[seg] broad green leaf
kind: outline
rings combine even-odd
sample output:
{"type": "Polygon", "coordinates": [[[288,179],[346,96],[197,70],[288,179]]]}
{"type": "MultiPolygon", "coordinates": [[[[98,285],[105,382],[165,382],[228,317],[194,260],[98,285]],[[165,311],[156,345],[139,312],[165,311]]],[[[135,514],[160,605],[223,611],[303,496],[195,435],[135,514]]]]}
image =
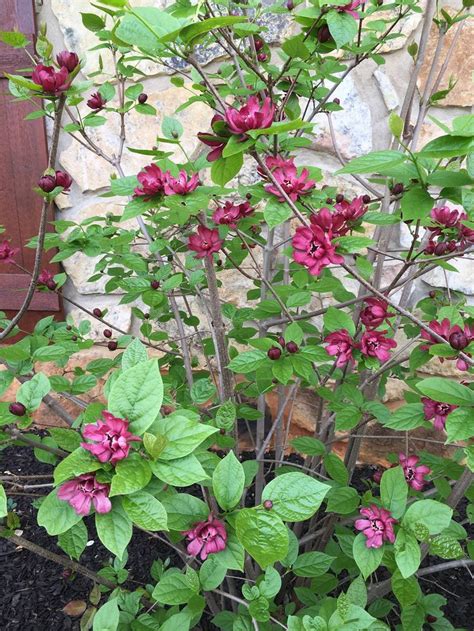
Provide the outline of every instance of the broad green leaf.
{"type": "Polygon", "coordinates": [[[55,484],[59,484],[67,480],[78,476],[82,474],[92,472],[102,468],[103,465],[88,451],[80,447],[79,447],[58,464],[54,472],[54,480],[55,484]]]}
{"type": "Polygon", "coordinates": [[[24,405],[29,412],[36,410],[40,405],[43,398],[49,393],[51,386],[48,378],[42,373],[38,373],[29,380],[23,383],[17,391],[16,400],[24,405]]]}
{"type": "Polygon", "coordinates": [[[209,510],[207,504],[195,496],[184,493],[178,493],[173,495],[163,497],[162,502],[168,516],[168,526],[170,530],[183,531],[190,529],[196,523],[200,521],[204,521],[208,518],[209,510]]]}
{"type": "Polygon", "coordinates": [[[404,220],[412,220],[425,219],[429,216],[430,212],[435,204],[435,201],[426,190],[420,187],[414,187],[404,194],[401,203],[401,207],[402,215],[404,220]]]}
{"type": "Polygon", "coordinates": [[[207,474],[196,457],[192,454],[187,456],[167,462],[161,461],[157,461],[150,464],[152,470],[154,475],[164,482],[174,486],[183,487],[204,481],[208,478],[207,474]]]}
{"type": "Polygon", "coordinates": [[[221,584],[225,577],[227,572],[227,568],[219,562],[217,554],[211,554],[203,563],[199,571],[199,577],[202,588],[205,591],[209,591],[217,588],[221,584]]]}
{"type": "Polygon", "coordinates": [[[406,431],[420,426],[424,424],[425,420],[423,409],[423,404],[419,403],[411,403],[402,406],[395,411],[387,420],[382,422],[385,427],[399,431],[406,431]]]}
{"type": "Polygon", "coordinates": [[[93,621],[93,631],[115,631],[118,629],[120,613],[118,606],[118,599],[115,598],[102,605],[95,615],[93,621]]]}
{"type": "Polygon", "coordinates": [[[390,511],[393,517],[397,519],[404,513],[408,495],[408,486],[401,465],[387,470],[383,473],[381,480],[380,487],[381,498],[383,506],[390,511]]]}
{"type": "Polygon", "coordinates": [[[274,228],[279,225],[283,223],[287,220],[292,216],[292,210],[286,203],[281,203],[277,200],[272,198],[267,201],[266,206],[264,210],[264,218],[269,228],[274,228]]]}
{"type": "Polygon", "coordinates": [[[324,575],[328,570],[335,558],[324,553],[320,552],[309,552],[299,555],[292,567],[292,572],[298,576],[315,578],[324,575]]]}
{"type": "Polygon", "coordinates": [[[474,138],[459,136],[452,136],[449,135],[436,138],[425,145],[419,155],[422,158],[432,158],[436,159],[449,158],[466,155],[474,151],[474,138]]]}
{"type": "Polygon", "coordinates": [[[221,564],[229,570],[243,571],[245,552],[243,547],[234,533],[228,533],[228,536],[225,549],[217,554],[213,555],[221,564]]]}
{"type": "Polygon", "coordinates": [[[328,332],[333,332],[342,329],[347,330],[350,335],[355,335],[355,325],[350,315],[340,309],[330,306],[323,317],[324,325],[328,332]]]}
{"type": "Polygon", "coordinates": [[[156,358],[133,366],[126,370],[115,379],[110,392],[108,410],[113,414],[130,422],[130,431],[134,434],[142,435],[155,419],[161,406],[163,398],[163,383],[156,358]]]}
{"type": "Polygon", "coordinates": [[[290,441],[291,445],[299,452],[306,455],[317,456],[321,456],[325,454],[326,449],[323,443],[317,439],[310,437],[305,437],[301,436],[303,437],[298,437],[290,441]]]}
{"type": "Polygon", "coordinates": [[[448,415],[446,419],[447,442],[454,442],[471,439],[474,435],[474,408],[457,408],[448,415]]]}
{"type": "Polygon", "coordinates": [[[162,460],[174,460],[189,455],[203,442],[218,431],[218,428],[200,423],[185,417],[177,412],[161,419],[154,424],[153,429],[158,434],[165,437],[167,441],[164,448],[159,457],[162,460]]]}
{"type": "Polygon", "coordinates": [[[136,337],[128,346],[124,353],[122,357],[122,368],[125,372],[128,369],[133,367],[138,364],[146,362],[148,359],[148,354],[146,348],[141,341],[136,337]]]}
{"type": "Polygon", "coordinates": [[[243,15],[234,16],[230,15],[225,16],[213,17],[201,21],[197,21],[181,29],[180,34],[180,39],[187,44],[191,43],[195,45],[197,41],[201,39],[202,36],[219,28],[233,25],[239,23],[246,22],[248,18],[243,15]]]}
{"type": "Polygon", "coordinates": [[[266,353],[259,350],[254,350],[241,353],[231,360],[228,366],[229,369],[237,373],[247,373],[255,371],[267,358],[266,353]]]}
{"type": "Polygon", "coordinates": [[[273,511],[269,511],[257,509],[244,509],[238,512],[236,523],[236,529],[238,538],[246,550],[262,568],[272,565],[277,561],[281,560],[286,556],[288,549],[288,530],[281,520],[273,511]]]}
{"type": "Polygon", "coordinates": [[[329,30],[338,48],[339,48],[352,41],[357,34],[358,30],[358,21],[356,20],[350,15],[344,12],[340,12],[336,10],[330,10],[326,17],[329,30]]]}
{"type": "Polygon", "coordinates": [[[319,508],[330,487],[305,474],[297,472],[292,472],[275,477],[263,490],[262,497],[262,501],[271,500],[273,505],[270,512],[275,513],[284,520],[289,521],[303,521],[311,517],[319,508]]]}
{"type": "Polygon", "coordinates": [[[354,559],[364,578],[367,579],[379,566],[382,560],[383,554],[383,547],[377,548],[369,548],[365,545],[367,540],[362,532],[355,537],[352,550],[354,559]]]}
{"type": "Polygon", "coordinates": [[[38,524],[46,529],[50,536],[58,535],[67,531],[81,520],[82,516],[77,514],[67,501],[61,500],[57,497],[57,488],[43,500],[38,511],[37,518],[38,524]]]}
{"type": "Polygon", "coordinates": [[[130,12],[125,14],[118,25],[114,30],[116,36],[121,40],[127,43],[135,46],[147,53],[156,54],[162,49],[161,40],[178,30],[182,22],[166,12],[154,7],[136,7],[130,12]]]}
{"type": "Polygon", "coordinates": [[[174,568],[165,572],[152,593],[152,597],[157,601],[166,605],[176,605],[188,603],[192,596],[196,593],[189,581],[188,577],[174,568]]]}
{"type": "Polygon", "coordinates": [[[237,153],[225,158],[220,158],[212,163],[211,170],[211,177],[213,182],[219,186],[223,187],[238,174],[243,165],[243,153],[237,153]]]}
{"type": "Polygon", "coordinates": [[[416,602],[421,595],[421,591],[416,577],[412,576],[408,578],[403,577],[399,570],[398,570],[393,573],[391,581],[393,593],[403,608],[416,602]]]}
{"type": "Polygon", "coordinates": [[[409,631],[422,631],[426,617],[425,609],[422,603],[417,602],[402,609],[401,615],[402,629],[409,631]]]}
{"type": "Polygon", "coordinates": [[[222,509],[228,511],[235,507],[238,503],[243,493],[245,480],[245,474],[242,465],[232,450],[219,462],[214,471],[212,481],[213,491],[218,503],[222,509]]]}
{"type": "Polygon", "coordinates": [[[87,529],[83,521],[80,521],[68,530],[58,535],[58,545],[72,558],[78,561],[85,548],[88,540],[88,534],[87,529]]]}
{"type": "Polygon", "coordinates": [[[8,512],[7,507],[7,498],[3,485],[0,484],[0,519],[6,516],[8,512]]]}
{"type": "Polygon", "coordinates": [[[359,505],[359,495],[355,488],[345,486],[347,487],[332,487],[329,491],[327,497],[327,505],[326,512],[330,513],[345,514],[349,514],[356,510],[359,505]]]}
{"type": "Polygon", "coordinates": [[[347,470],[342,460],[334,453],[329,453],[325,455],[323,460],[326,471],[330,477],[341,485],[346,486],[348,482],[349,475],[347,470]]]}
{"type": "Polygon", "coordinates": [[[401,528],[398,532],[395,543],[395,560],[402,577],[406,579],[414,574],[418,570],[421,560],[421,554],[419,545],[417,539],[412,535],[401,528]]]}
{"type": "Polygon", "coordinates": [[[461,384],[442,377],[431,377],[421,381],[416,384],[416,388],[424,395],[436,401],[459,405],[465,405],[474,406],[474,391],[467,387],[461,384]]]}
{"type": "Polygon", "coordinates": [[[128,457],[118,462],[115,468],[115,474],[112,479],[109,496],[122,495],[128,495],[136,492],[142,489],[147,485],[151,478],[152,474],[150,467],[147,461],[137,453],[131,453],[128,457]]]}
{"type": "Polygon", "coordinates": [[[425,499],[427,500],[418,500],[409,506],[403,519],[403,525],[409,528],[414,527],[416,523],[421,523],[428,528],[430,534],[437,534],[449,526],[453,512],[450,507],[435,500],[425,499]]]}
{"type": "Polygon", "coordinates": [[[113,506],[111,511],[107,513],[96,513],[95,518],[95,523],[98,537],[104,546],[116,556],[122,560],[123,554],[129,543],[132,536],[132,522],[122,507],[117,497],[111,501],[113,506]]]}
{"type": "Polygon", "coordinates": [[[368,173],[383,172],[399,165],[406,160],[406,155],[398,151],[386,150],[384,151],[372,152],[364,156],[358,157],[353,159],[336,173],[368,173]]]}
{"type": "Polygon", "coordinates": [[[122,498],[122,505],[130,519],[138,526],[150,531],[168,530],[167,523],[167,516],[166,511],[162,503],[149,493],[142,491],[137,492],[122,498]]]}

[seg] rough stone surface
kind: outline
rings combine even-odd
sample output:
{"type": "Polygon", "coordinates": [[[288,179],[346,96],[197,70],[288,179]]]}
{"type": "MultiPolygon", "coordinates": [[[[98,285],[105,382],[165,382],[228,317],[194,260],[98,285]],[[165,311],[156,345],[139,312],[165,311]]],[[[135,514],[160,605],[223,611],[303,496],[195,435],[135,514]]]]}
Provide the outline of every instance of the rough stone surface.
{"type": "Polygon", "coordinates": [[[376,79],[386,106],[389,111],[395,110],[399,105],[399,98],[394,86],[389,76],[381,69],[377,69],[374,73],[374,76],[376,79]]]}
{"type": "MultiPolygon", "coordinates": [[[[448,95],[439,103],[443,106],[453,106],[472,107],[474,99],[474,92],[472,80],[472,69],[474,65],[474,48],[472,44],[474,37],[474,24],[472,19],[463,21],[461,33],[443,78],[438,89],[442,90],[448,87],[450,78],[457,79],[457,83],[448,95]]],[[[426,58],[419,77],[418,86],[420,90],[424,89],[438,39],[438,29],[434,24],[430,33],[426,58]]],[[[455,35],[457,27],[452,27],[446,34],[440,59],[444,59],[455,35]]],[[[441,66],[438,62],[438,71],[441,66]]]]}
{"type": "Polygon", "coordinates": [[[449,262],[459,271],[457,272],[446,271],[440,268],[437,268],[423,276],[423,280],[432,287],[438,287],[442,288],[449,287],[449,289],[463,293],[469,296],[474,296],[474,288],[472,280],[474,275],[474,261],[460,257],[449,262]]]}
{"type": "MultiPolygon", "coordinates": [[[[111,303],[108,308],[105,320],[125,333],[129,333],[132,317],[130,305],[120,305],[111,303]]],[[[95,340],[104,341],[103,332],[104,328],[106,328],[102,322],[89,315],[79,308],[74,307],[68,311],[68,315],[72,318],[76,325],[85,320],[91,321],[90,337],[95,340]]],[[[96,307],[99,301],[102,307],[106,307],[102,298],[97,298],[94,304],[96,307]]],[[[119,337],[122,333],[114,332],[114,338],[119,337]]]]}

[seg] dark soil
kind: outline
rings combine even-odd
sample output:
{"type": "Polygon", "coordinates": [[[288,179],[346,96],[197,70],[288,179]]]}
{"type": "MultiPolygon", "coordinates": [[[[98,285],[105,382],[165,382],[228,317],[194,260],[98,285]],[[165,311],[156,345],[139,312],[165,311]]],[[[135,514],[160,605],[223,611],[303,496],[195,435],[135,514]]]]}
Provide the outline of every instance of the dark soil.
{"type": "MultiPolygon", "coordinates": [[[[79,631],[79,618],[67,615],[61,609],[71,601],[86,601],[93,585],[90,580],[80,575],[70,576],[63,567],[24,549],[18,549],[6,540],[0,538],[0,631],[79,631]]],[[[472,589],[473,581],[466,569],[462,568],[428,576],[420,581],[424,593],[439,593],[447,599],[445,615],[455,627],[472,630],[472,589]]],[[[149,573],[154,560],[171,558],[172,563],[180,565],[180,561],[169,547],[137,530],[129,546],[129,559],[127,565],[129,575],[125,586],[131,589],[154,582],[149,573]]],[[[20,528],[25,538],[63,556],[62,550],[55,544],[55,538],[49,537],[44,529],[36,525],[36,509],[31,505],[35,497],[16,495],[14,499],[16,503],[15,511],[21,520],[20,528]]],[[[37,462],[30,448],[13,447],[0,451],[0,475],[7,473],[22,475],[41,474],[51,474],[51,466],[37,462]]],[[[92,523],[89,529],[92,544],[85,549],[80,562],[96,572],[111,562],[110,554],[95,537],[92,523]]],[[[365,479],[371,476],[370,468],[359,469],[353,484],[361,490],[366,490],[365,479]]],[[[207,619],[203,618],[200,629],[204,631],[215,631],[216,627],[207,619]]],[[[30,492],[40,496],[50,489],[39,489],[30,492]]],[[[252,501],[250,492],[246,501],[252,501]]],[[[38,480],[34,483],[40,483],[45,480],[38,480]]]]}

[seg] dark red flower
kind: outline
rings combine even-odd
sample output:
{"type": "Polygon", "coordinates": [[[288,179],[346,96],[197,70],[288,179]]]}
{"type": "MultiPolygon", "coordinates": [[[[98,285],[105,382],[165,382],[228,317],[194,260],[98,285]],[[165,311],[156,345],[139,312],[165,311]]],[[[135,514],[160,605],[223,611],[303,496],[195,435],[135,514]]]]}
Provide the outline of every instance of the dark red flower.
{"type": "Polygon", "coordinates": [[[14,263],[14,256],[19,252],[19,248],[12,248],[8,240],[4,239],[0,244],[0,262],[7,263],[14,263]]]}
{"type": "MultiPolygon", "coordinates": [[[[447,342],[448,342],[449,337],[454,330],[450,323],[449,319],[445,318],[440,322],[434,320],[429,322],[429,328],[433,330],[434,333],[441,337],[447,342]]],[[[435,344],[439,344],[440,342],[437,338],[433,337],[430,333],[423,329],[421,332],[421,337],[429,343],[421,345],[420,349],[424,350],[428,350],[431,345],[435,344]]]]}
{"type": "Polygon", "coordinates": [[[87,106],[91,109],[97,112],[101,110],[106,106],[107,100],[103,98],[99,92],[91,94],[90,98],[87,101],[87,106]]]}
{"type": "Polygon", "coordinates": [[[384,337],[387,332],[386,330],[384,331],[367,331],[362,335],[360,345],[362,354],[371,357],[376,357],[379,361],[384,362],[390,358],[390,349],[395,348],[397,344],[394,339],[384,337]]]}
{"type": "Polygon", "coordinates": [[[187,174],[184,170],[180,170],[178,177],[174,178],[168,170],[164,175],[164,179],[163,186],[165,195],[176,195],[174,194],[185,195],[191,193],[199,186],[200,182],[198,173],[194,173],[189,179],[187,174]]]}
{"type": "Polygon", "coordinates": [[[337,358],[336,367],[340,368],[345,366],[346,364],[354,362],[352,351],[358,346],[346,329],[341,329],[341,330],[333,332],[326,336],[324,340],[329,345],[324,348],[328,354],[337,358]]]}
{"type": "Polygon", "coordinates": [[[362,0],[353,0],[349,3],[341,6],[337,6],[336,8],[338,12],[342,13],[346,13],[350,15],[355,19],[359,19],[359,14],[355,9],[360,6],[361,3],[362,5],[362,0]]]}
{"type": "MultiPolygon", "coordinates": [[[[309,171],[304,167],[299,175],[293,158],[286,160],[279,157],[275,158],[270,157],[266,159],[266,164],[279,186],[293,202],[297,201],[299,197],[310,193],[315,187],[315,181],[309,179],[309,171]]],[[[265,185],[265,190],[270,193],[276,196],[280,202],[286,202],[285,198],[276,185],[272,183],[265,185]]]]}
{"type": "Polygon", "coordinates": [[[37,287],[45,287],[53,291],[57,286],[57,284],[54,280],[54,275],[45,268],[38,276],[37,287]]]}
{"type": "Polygon", "coordinates": [[[164,192],[164,183],[165,175],[161,169],[155,164],[151,164],[145,167],[142,171],[138,173],[137,178],[141,186],[134,188],[134,196],[138,197],[142,196],[147,198],[164,192]]]}
{"type": "Polygon", "coordinates": [[[226,548],[227,534],[224,523],[210,515],[207,521],[196,523],[193,528],[182,533],[188,539],[187,552],[193,556],[200,556],[201,560],[205,561],[209,554],[218,553],[226,548]]]}
{"type": "Polygon", "coordinates": [[[373,329],[379,327],[385,320],[389,324],[389,319],[396,315],[392,313],[388,313],[388,303],[379,298],[371,297],[364,300],[367,305],[361,312],[360,319],[367,329],[373,329]]]}
{"type": "Polygon", "coordinates": [[[39,188],[45,192],[45,193],[49,193],[53,191],[56,186],[56,179],[55,175],[48,174],[43,176],[39,179],[38,184],[39,188]]]}
{"type": "Polygon", "coordinates": [[[255,210],[248,202],[244,202],[237,204],[231,201],[226,201],[223,206],[219,206],[214,212],[212,216],[214,223],[221,225],[228,225],[233,228],[235,228],[238,221],[250,215],[255,210]]]}
{"type": "Polygon", "coordinates": [[[198,139],[212,149],[207,156],[207,161],[212,162],[220,158],[222,155],[223,150],[228,140],[232,134],[228,129],[226,121],[222,115],[216,114],[211,121],[212,134],[205,132],[199,132],[197,135],[198,139]]]}
{"type": "Polygon", "coordinates": [[[196,252],[195,258],[211,257],[213,253],[217,253],[221,249],[223,241],[221,240],[217,229],[210,229],[201,225],[197,227],[197,233],[193,234],[189,237],[188,244],[188,248],[196,252]]]}
{"type": "Polygon", "coordinates": [[[225,112],[225,117],[228,129],[232,134],[239,135],[245,135],[247,131],[258,129],[264,129],[270,127],[274,119],[276,109],[270,98],[266,97],[261,105],[258,96],[252,95],[248,99],[246,104],[239,109],[231,108],[227,108],[225,112]]]}
{"type": "Polygon", "coordinates": [[[32,75],[32,81],[43,88],[43,92],[56,96],[68,89],[70,85],[69,73],[66,67],[61,67],[59,71],[57,71],[51,66],[46,66],[42,64],[38,64],[35,68],[32,75]]]}
{"type": "Polygon", "coordinates": [[[318,276],[323,268],[331,264],[340,264],[344,263],[344,259],[341,255],[337,254],[332,239],[333,235],[330,229],[325,233],[320,226],[313,224],[309,227],[303,226],[298,227],[292,240],[293,250],[293,259],[298,263],[306,267],[311,275],[318,276]]]}
{"type": "Polygon", "coordinates": [[[424,407],[424,415],[426,420],[430,420],[433,419],[434,428],[439,431],[444,431],[446,423],[447,416],[459,406],[448,404],[449,403],[438,402],[424,396],[421,400],[424,407]]]}
{"type": "Polygon", "coordinates": [[[341,216],[348,225],[348,229],[360,219],[361,219],[368,209],[363,196],[353,198],[350,202],[344,199],[342,201],[335,204],[335,214],[341,216]]]}
{"type": "Polygon", "coordinates": [[[78,66],[79,62],[79,58],[77,54],[73,52],[71,52],[64,50],[57,55],[56,60],[59,66],[67,69],[70,73],[74,71],[74,69],[78,66]]]}
{"type": "Polygon", "coordinates": [[[56,186],[63,188],[63,192],[69,191],[73,181],[70,175],[63,171],[58,170],[55,173],[56,186]]]}

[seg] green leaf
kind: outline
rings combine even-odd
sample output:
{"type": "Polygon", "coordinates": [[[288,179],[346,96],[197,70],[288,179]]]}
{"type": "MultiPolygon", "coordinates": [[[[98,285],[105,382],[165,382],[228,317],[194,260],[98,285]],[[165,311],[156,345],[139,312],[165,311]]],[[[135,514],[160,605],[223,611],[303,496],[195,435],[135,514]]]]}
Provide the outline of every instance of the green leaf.
{"type": "Polygon", "coordinates": [[[275,477],[263,490],[262,497],[262,501],[271,500],[273,504],[271,512],[276,514],[284,520],[291,521],[303,521],[311,517],[319,508],[330,487],[307,475],[297,472],[292,472],[275,477]]]}
{"type": "Polygon", "coordinates": [[[139,338],[134,338],[132,342],[128,346],[125,351],[122,357],[122,370],[125,371],[135,366],[148,360],[148,354],[146,348],[139,338]]]}
{"type": "Polygon", "coordinates": [[[237,514],[236,525],[237,537],[247,551],[263,569],[264,568],[282,559],[286,556],[288,549],[288,530],[279,517],[275,514],[273,510],[269,511],[256,509],[243,509],[237,514]]]}
{"type": "Polygon", "coordinates": [[[138,185],[138,181],[136,175],[119,178],[111,178],[111,192],[118,196],[125,196],[132,195],[135,189],[138,185]]]}
{"type": "Polygon", "coordinates": [[[364,156],[358,157],[353,159],[337,172],[337,174],[344,173],[370,173],[381,172],[399,165],[406,160],[406,155],[398,151],[386,150],[384,151],[372,152],[364,156]]]}
{"type": "Polygon", "coordinates": [[[383,426],[392,429],[399,431],[406,431],[420,426],[424,424],[425,420],[423,409],[423,404],[419,403],[412,403],[401,406],[385,421],[383,421],[383,426]]]}
{"type": "Polygon", "coordinates": [[[223,403],[219,408],[216,415],[216,424],[218,428],[224,429],[228,431],[232,429],[234,425],[237,413],[236,407],[232,401],[228,400],[223,403]]]}
{"type": "Polygon", "coordinates": [[[403,515],[408,497],[408,486],[401,465],[387,470],[382,475],[380,486],[381,498],[383,506],[391,512],[393,517],[397,519],[403,515]]]}
{"type": "Polygon", "coordinates": [[[326,449],[323,443],[317,439],[310,437],[298,437],[290,441],[290,444],[299,452],[306,455],[317,456],[321,456],[325,454],[326,449]]]}
{"type": "Polygon", "coordinates": [[[403,629],[407,631],[422,631],[425,622],[426,614],[423,604],[418,602],[403,608],[401,613],[401,617],[402,625],[403,629]]]}
{"type": "Polygon", "coordinates": [[[105,21],[98,15],[90,13],[81,13],[82,22],[86,29],[91,30],[89,31],[96,32],[102,30],[105,26],[105,21]]]}
{"type": "Polygon", "coordinates": [[[190,454],[203,442],[218,431],[218,428],[200,423],[180,415],[179,411],[161,419],[154,424],[153,429],[157,434],[165,437],[167,441],[162,452],[158,457],[162,460],[172,460],[186,456],[190,454]]]}
{"type": "Polygon", "coordinates": [[[238,174],[243,165],[243,153],[237,153],[226,158],[220,158],[212,163],[211,170],[211,177],[213,182],[219,186],[223,187],[238,174]]]}
{"type": "Polygon", "coordinates": [[[80,521],[68,530],[58,535],[58,545],[73,559],[79,560],[80,557],[86,546],[88,539],[88,534],[87,529],[83,521],[80,521]]]}
{"type": "Polygon", "coordinates": [[[199,571],[199,577],[202,588],[205,591],[210,591],[217,588],[221,584],[225,577],[228,569],[223,565],[222,565],[218,559],[218,555],[212,553],[204,562],[199,571]]]}
{"type": "Polygon", "coordinates": [[[232,570],[243,571],[245,553],[244,548],[233,533],[228,533],[228,536],[225,550],[222,551],[214,555],[225,568],[232,570]]]}
{"type": "Polygon", "coordinates": [[[474,406],[474,391],[463,385],[454,381],[439,377],[431,377],[421,381],[416,384],[416,388],[424,395],[436,401],[459,405],[465,405],[474,406]]]}
{"type": "Polygon", "coordinates": [[[328,12],[326,17],[327,21],[327,25],[332,36],[335,41],[338,48],[339,48],[352,41],[357,34],[358,30],[358,21],[356,20],[350,15],[344,12],[340,12],[336,10],[332,10],[328,12]]]}
{"type": "Polygon", "coordinates": [[[351,487],[332,487],[329,492],[327,498],[327,505],[326,512],[330,513],[345,514],[351,514],[359,505],[359,495],[355,489],[351,487]]]}
{"type": "Polygon", "coordinates": [[[421,551],[417,539],[412,535],[401,528],[398,532],[395,543],[395,559],[398,568],[403,578],[407,578],[413,575],[418,570],[421,560],[421,551]]]}
{"type": "Polygon", "coordinates": [[[350,335],[355,335],[355,325],[350,315],[341,310],[331,306],[326,312],[323,317],[324,325],[328,332],[333,332],[342,329],[347,330],[350,335]]]}
{"type": "Polygon", "coordinates": [[[282,49],[289,57],[305,59],[310,56],[310,52],[308,48],[304,43],[302,35],[298,35],[288,39],[282,43],[282,49]]]}
{"type": "Polygon", "coordinates": [[[270,127],[259,129],[251,130],[248,132],[251,137],[256,138],[262,135],[272,135],[276,134],[283,133],[304,128],[311,127],[311,124],[306,122],[301,119],[297,118],[289,121],[280,121],[273,123],[270,127]]]}
{"type": "Polygon", "coordinates": [[[365,608],[367,604],[367,588],[363,579],[362,576],[359,575],[352,581],[346,593],[348,599],[351,603],[361,607],[365,608]]]}
{"type": "Polygon", "coordinates": [[[266,353],[259,350],[251,350],[253,351],[242,352],[229,362],[228,368],[234,372],[239,373],[247,373],[255,371],[267,358],[266,353]]]}
{"type": "Polygon", "coordinates": [[[394,112],[392,112],[389,117],[389,127],[391,132],[396,138],[400,138],[403,131],[404,124],[402,119],[399,115],[394,112]]]}
{"type": "Polygon", "coordinates": [[[436,159],[449,158],[466,155],[470,153],[474,150],[474,139],[472,138],[460,136],[451,136],[447,135],[436,138],[428,143],[418,155],[422,158],[432,158],[436,159]]]}
{"type": "Polygon", "coordinates": [[[430,534],[437,534],[449,526],[453,511],[450,507],[437,501],[428,499],[426,500],[418,500],[409,506],[405,514],[402,524],[409,528],[413,528],[418,521],[428,528],[430,534]]]}
{"type": "Polygon", "coordinates": [[[122,507],[119,500],[116,498],[112,500],[113,510],[107,513],[96,513],[95,518],[95,523],[98,537],[104,546],[116,556],[122,560],[123,554],[129,543],[132,535],[132,522],[122,507]]]}
{"type": "Polygon", "coordinates": [[[310,552],[299,555],[293,566],[292,570],[295,575],[303,577],[309,577],[313,578],[321,576],[328,571],[335,557],[326,554],[321,552],[310,552]]]}
{"type": "Polygon", "coordinates": [[[150,531],[168,530],[167,523],[167,516],[166,511],[162,503],[149,493],[142,491],[137,492],[122,498],[122,505],[130,519],[138,526],[150,531]]]}
{"type": "Polygon", "coordinates": [[[187,44],[191,43],[195,45],[197,40],[201,39],[201,36],[213,31],[219,28],[232,25],[238,23],[246,22],[248,18],[242,14],[238,16],[222,16],[209,18],[205,20],[196,22],[181,29],[180,33],[180,37],[183,42],[187,44]]]}
{"type": "Polygon", "coordinates": [[[15,48],[25,48],[30,42],[26,36],[22,33],[17,31],[0,31],[0,41],[6,44],[15,48]]]}
{"type": "Polygon", "coordinates": [[[242,495],[244,489],[245,475],[242,465],[232,450],[218,463],[214,471],[212,481],[213,491],[219,505],[224,510],[230,510],[237,505],[242,495]]]}
{"type": "Polygon", "coordinates": [[[32,357],[33,361],[41,361],[43,362],[56,361],[63,358],[67,352],[65,348],[61,346],[44,346],[46,347],[41,347],[35,350],[32,357]]]}
{"type": "Polygon", "coordinates": [[[111,496],[132,494],[142,489],[149,483],[152,474],[149,463],[143,457],[136,453],[131,453],[128,457],[116,463],[115,474],[112,479],[110,491],[109,495],[111,496]]]}
{"type": "Polygon", "coordinates": [[[463,548],[455,538],[451,536],[442,534],[434,538],[430,543],[430,553],[445,559],[456,559],[461,558],[464,554],[463,548]]]}
{"type": "Polygon", "coordinates": [[[58,535],[68,530],[82,519],[82,516],[77,514],[67,501],[61,500],[57,497],[57,489],[55,489],[43,500],[38,511],[37,520],[39,525],[45,528],[50,536],[58,535]]]}
{"type": "Polygon", "coordinates": [[[168,516],[168,526],[170,530],[183,531],[190,529],[195,523],[206,520],[209,513],[209,509],[206,503],[192,495],[184,493],[178,493],[173,495],[163,497],[162,502],[168,516]]]}
{"type": "Polygon", "coordinates": [[[401,207],[402,215],[404,220],[414,220],[425,219],[429,216],[430,212],[435,204],[435,201],[426,190],[420,187],[416,187],[411,189],[403,195],[401,202],[401,207]]]}
{"type": "Polygon", "coordinates": [[[216,387],[213,381],[209,378],[203,378],[195,381],[191,389],[190,393],[192,401],[196,403],[201,404],[205,403],[211,399],[216,395],[216,387]]]}
{"type": "Polygon", "coordinates": [[[153,591],[152,596],[156,601],[166,605],[177,605],[187,603],[196,592],[191,585],[187,576],[173,568],[173,569],[166,571],[153,591]]]}
{"type": "Polygon", "coordinates": [[[83,474],[95,471],[101,468],[102,464],[88,451],[80,447],[79,447],[58,464],[54,472],[54,480],[55,484],[59,484],[65,481],[83,474]]]}
{"type": "Polygon", "coordinates": [[[188,456],[167,462],[160,461],[149,463],[154,475],[164,482],[174,486],[183,487],[204,481],[208,478],[198,459],[192,453],[188,456]]]}
{"type": "Polygon", "coordinates": [[[124,15],[114,32],[119,39],[140,49],[148,53],[157,54],[162,48],[161,41],[180,29],[181,25],[181,21],[170,14],[164,11],[154,7],[137,7],[124,15]]]}
{"type": "Polygon", "coordinates": [[[412,576],[405,578],[401,575],[400,571],[396,570],[393,574],[391,580],[392,590],[395,596],[403,608],[404,608],[416,602],[421,595],[421,591],[416,577],[412,576]]]}
{"type": "Polygon", "coordinates": [[[341,485],[346,486],[348,482],[349,475],[347,470],[342,460],[334,453],[329,453],[324,456],[324,465],[327,472],[330,477],[341,485]]]}
{"type": "Polygon", "coordinates": [[[6,516],[8,512],[7,505],[7,498],[3,485],[0,484],[0,519],[6,516]]]}
{"type": "Polygon", "coordinates": [[[69,452],[73,452],[80,447],[81,440],[81,436],[78,432],[71,429],[59,428],[48,428],[49,433],[57,445],[61,448],[69,452]]]}
{"type": "Polygon", "coordinates": [[[114,382],[110,391],[108,409],[112,414],[130,421],[129,430],[134,434],[142,435],[155,420],[163,400],[163,383],[156,359],[152,359],[125,370],[114,382]]]}
{"type": "Polygon", "coordinates": [[[474,435],[474,408],[459,408],[452,411],[447,417],[446,422],[447,442],[454,442],[471,439],[474,435]]]}
{"type": "Polygon", "coordinates": [[[118,599],[115,598],[102,605],[94,616],[93,621],[93,631],[116,631],[118,627],[120,614],[118,606],[118,599]]]}
{"type": "Polygon", "coordinates": [[[176,119],[168,116],[164,116],[162,124],[162,130],[164,138],[173,139],[179,139],[182,135],[184,130],[182,124],[176,119]]]}
{"type": "Polygon", "coordinates": [[[48,378],[43,373],[38,373],[29,380],[23,383],[18,390],[16,400],[26,406],[28,412],[36,410],[40,405],[43,398],[49,393],[51,386],[48,378]]]}
{"type": "Polygon", "coordinates": [[[264,210],[264,218],[269,228],[274,228],[279,225],[283,223],[287,220],[292,216],[292,211],[287,204],[278,202],[280,201],[272,198],[267,201],[266,206],[264,210]]]}
{"type": "Polygon", "coordinates": [[[382,560],[383,554],[383,547],[377,548],[367,548],[366,543],[366,537],[360,532],[354,539],[352,551],[354,559],[364,578],[367,579],[379,566],[382,560]]]}

